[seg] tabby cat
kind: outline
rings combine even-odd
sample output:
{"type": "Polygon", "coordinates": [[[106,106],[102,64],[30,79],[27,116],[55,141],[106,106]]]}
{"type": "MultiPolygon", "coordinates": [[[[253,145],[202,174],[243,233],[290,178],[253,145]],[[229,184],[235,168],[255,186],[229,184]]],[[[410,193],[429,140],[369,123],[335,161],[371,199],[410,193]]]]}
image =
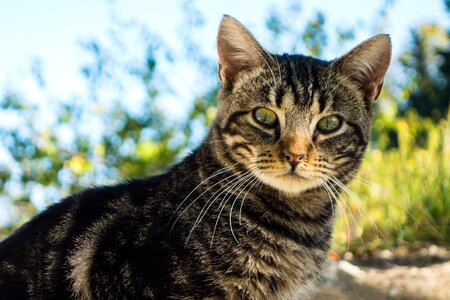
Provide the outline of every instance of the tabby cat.
{"type": "Polygon", "coordinates": [[[164,174],[139,180],[133,180],[114,186],[93,188],[71,196],[52,206],[19,229],[0,244],[0,299],[301,299],[312,290],[327,266],[327,252],[330,246],[337,195],[354,176],[367,146],[373,113],[373,105],[380,93],[391,55],[391,43],[388,35],[378,35],[362,43],[345,55],[330,62],[302,55],[273,55],[264,50],[247,29],[232,17],[223,16],[218,35],[219,76],[221,87],[217,117],[205,142],[191,154],[164,174]]]}

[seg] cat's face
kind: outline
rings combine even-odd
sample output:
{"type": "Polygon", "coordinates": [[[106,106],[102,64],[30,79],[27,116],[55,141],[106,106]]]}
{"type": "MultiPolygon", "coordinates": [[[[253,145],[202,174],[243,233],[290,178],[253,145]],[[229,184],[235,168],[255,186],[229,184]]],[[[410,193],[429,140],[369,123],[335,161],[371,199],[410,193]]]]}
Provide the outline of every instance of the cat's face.
{"type": "Polygon", "coordinates": [[[218,42],[220,64],[219,75],[223,85],[219,103],[219,110],[216,125],[219,130],[224,160],[229,164],[238,164],[258,177],[262,182],[283,192],[295,194],[320,185],[325,181],[339,180],[347,182],[356,171],[367,144],[372,118],[372,105],[378,96],[390,58],[390,39],[386,36],[377,36],[360,45],[341,58],[331,62],[327,62],[299,55],[272,55],[264,51],[248,31],[234,19],[225,17],[221,25],[218,42]]]}

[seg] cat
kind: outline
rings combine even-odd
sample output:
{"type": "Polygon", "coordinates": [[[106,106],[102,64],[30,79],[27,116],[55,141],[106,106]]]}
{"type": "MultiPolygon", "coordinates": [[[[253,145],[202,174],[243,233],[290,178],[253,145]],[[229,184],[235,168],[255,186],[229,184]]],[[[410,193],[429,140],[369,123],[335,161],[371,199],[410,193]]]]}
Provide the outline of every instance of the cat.
{"type": "Polygon", "coordinates": [[[0,299],[300,299],[311,292],[322,277],[327,265],[327,253],[330,247],[338,191],[356,174],[367,145],[373,116],[373,104],[379,96],[391,56],[391,42],[388,35],[377,35],[360,44],[341,57],[331,61],[300,55],[276,55],[268,53],[245,27],[232,17],[224,16],[219,27],[217,43],[219,62],[218,76],[221,83],[217,116],[209,134],[201,146],[164,174],[107,187],[92,188],[71,196],[48,208],[20,228],[0,244],[0,299]]]}

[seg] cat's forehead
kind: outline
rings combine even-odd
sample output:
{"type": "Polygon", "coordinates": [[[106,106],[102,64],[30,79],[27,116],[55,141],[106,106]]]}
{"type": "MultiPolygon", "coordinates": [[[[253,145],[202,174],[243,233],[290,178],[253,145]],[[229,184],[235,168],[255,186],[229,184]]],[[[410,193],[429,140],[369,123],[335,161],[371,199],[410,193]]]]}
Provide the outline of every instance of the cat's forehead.
{"type": "MultiPolygon", "coordinates": [[[[238,93],[243,92],[251,95],[256,93],[263,94],[275,99],[279,107],[282,102],[281,97],[290,89],[297,105],[305,101],[306,92],[310,94],[314,91],[326,88],[327,83],[331,76],[331,68],[329,68],[330,63],[309,56],[284,54],[282,55],[272,55],[273,60],[259,67],[258,69],[248,73],[238,83],[235,90],[238,93]]],[[[269,99],[266,97],[262,97],[262,101],[269,99]]]]}
{"type": "Polygon", "coordinates": [[[268,65],[265,66],[264,79],[267,83],[270,93],[271,102],[276,104],[280,108],[289,111],[295,111],[297,114],[303,111],[310,112],[321,111],[325,109],[325,103],[324,99],[330,88],[331,67],[329,68],[330,63],[312,57],[300,55],[290,55],[285,54],[281,55],[273,55],[275,63],[275,67],[268,65]],[[274,84],[270,85],[271,76],[274,84]]]}

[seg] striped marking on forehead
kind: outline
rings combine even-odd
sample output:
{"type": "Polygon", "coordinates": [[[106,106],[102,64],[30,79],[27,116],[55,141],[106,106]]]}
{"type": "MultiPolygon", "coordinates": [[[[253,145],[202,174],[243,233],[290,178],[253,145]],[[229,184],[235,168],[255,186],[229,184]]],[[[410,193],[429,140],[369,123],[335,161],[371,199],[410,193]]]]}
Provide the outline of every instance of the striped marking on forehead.
{"type": "Polygon", "coordinates": [[[288,89],[290,89],[292,93],[294,100],[294,104],[295,104],[299,101],[300,101],[302,93],[301,92],[298,84],[299,80],[296,67],[294,61],[290,60],[288,54],[285,54],[282,56],[283,60],[283,64],[285,72],[283,78],[288,89]]]}
{"type": "MultiPolygon", "coordinates": [[[[281,96],[282,92],[286,93],[286,90],[290,90],[294,98],[294,105],[311,106],[320,88],[320,70],[315,65],[312,58],[304,57],[292,56],[285,54],[279,58],[283,67],[282,81],[283,80],[284,91],[278,91],[278,95],[276,104],[280,108],[283,104],[283,97],[281,96]]],[[[321,103],[321,108],[325,108],[325,99],[318,98],[321,103]]]]}

